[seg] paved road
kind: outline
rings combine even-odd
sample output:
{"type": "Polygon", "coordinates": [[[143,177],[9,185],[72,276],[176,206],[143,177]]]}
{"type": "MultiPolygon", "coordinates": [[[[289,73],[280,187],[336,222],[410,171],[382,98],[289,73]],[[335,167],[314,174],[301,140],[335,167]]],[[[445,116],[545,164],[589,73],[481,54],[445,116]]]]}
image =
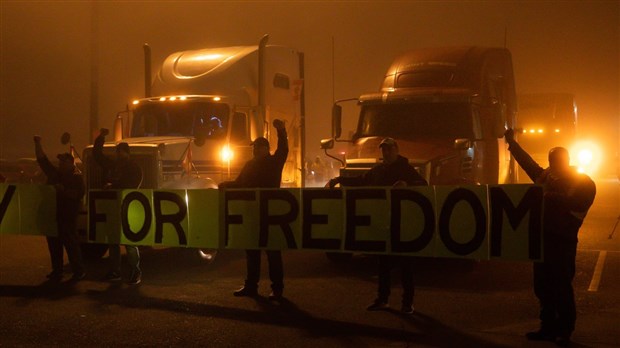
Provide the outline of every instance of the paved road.
{"type": "MultiPolygon", "coordinates": [[[[554,347],[551,343],[531,344],[524,339],[523,333],[537,327],[537,303],[531,289],[531,264],[500,261],[476,263],[438,259],[419,259],[416,265],[416,313],[410,317],[394,312],[366,312],[365,308],[375,296],[376,280],[373,257],[359,255],[348,263],[333,264],[318,252],[285,252],[286,301],[279,305],[268,302],[268,281],[262,281],[259,299],[235,298],[231,294],[242,282],[245,264],[242,251],[222,251],[211,265],[200,263],[184,249],[144,250],[143,257],[144,276],[142,285],[110,284],[98,280],[105,274],[105,260],[90,264],[88,278],[76,284],[66,283],[54,285],[43,282],[49,263],[44,238],[29,236],[0,236],[0,346],[189,346],[228,347],[263,346],[336,347],[554,347]]],[[[617,180],[597,181],[599,191],[596,202],[582,230],[575,283],[578,312],[577,328],[574,334],[575,347],[620,347],[620,230],[610,240],[609,235],[620,211],[620,184],[617,180]]],[[[391,305],[398,309],[400,291],[398,284],[394,284],[391,305]]]]}

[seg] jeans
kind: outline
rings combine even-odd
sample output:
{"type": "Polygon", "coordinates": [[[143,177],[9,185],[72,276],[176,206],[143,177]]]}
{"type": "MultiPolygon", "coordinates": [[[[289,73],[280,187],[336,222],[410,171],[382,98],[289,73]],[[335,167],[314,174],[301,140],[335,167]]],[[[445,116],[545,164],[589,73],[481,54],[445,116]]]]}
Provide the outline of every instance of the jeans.
{"type": "Polygon", "coordinates": [[[46,238],[50,255],[53,272],[59,274],[63,273],[63,266],[64,262],[63,257],[63,246],[66,251],[73,273],[80,274],[84,272],[84,268],[78,236],[77,229],[75,221],[57,221],[58,237],[48,237],[46,238]]]}
{"type": "MultiPolygon", "coordinates": [[[[121,260],[120,245],[116,244],[110,244],[109,247],[110,271],[117,272],[115,273],[121,274],[121,260]]],[[[140,272],[139,264],[140,262],[140,255],[139,250],[137,246],[129,245],[125,245],[127,256],[127,260],[132,272],[140,272]]]]}
{"type": "MultiPolygon", "coordinates": [[[[283,282],[283,265],[281,251],[271,250],[266,250],[269,268],[269,276],[272,283],[271,287],[274,292],[282,292],[284,287],[283,282]]],[[[245,281],[245,287],[252,290],[257,290],[260,276],[261,258],[261,250],[246,250],[247,273],[247,277],[245,281]]]]}
{"type": "Polygon", "coordinates": [[[402,298],[402,304],[405,306],[411,306],[413,303],[414,290],[413,279],[413,266],[411,257],[402,256],[378,255],[379,267],[378,300],[387,303],[391,290],[391,271],[395,265],[399,265],[401,269],[403,293],[402,298]]]}

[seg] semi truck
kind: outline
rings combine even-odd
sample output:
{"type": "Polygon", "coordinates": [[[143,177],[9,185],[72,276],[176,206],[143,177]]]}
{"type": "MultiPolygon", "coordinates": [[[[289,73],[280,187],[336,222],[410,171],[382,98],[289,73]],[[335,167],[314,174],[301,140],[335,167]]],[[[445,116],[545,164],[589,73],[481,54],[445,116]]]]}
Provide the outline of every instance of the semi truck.
{"type": "Polygon", "coordinates": [[[512,183],[516,181],[516,165],[509,153],[503,136],[505,129],[515,127],[517,104],[511,54],[508,49],[470,46],[418,49],[404,53],[396,57],[384,76],[379,92],[361,95],[357,98],[336,101],[332,110],[332,138],[321,140],[321,146],[329,157],[340,159],[326,152],[337,142],[348,142],[339,174],[345,176],[359,175],[381,161],[381,153],[378,145],[384,136],[394,138],[399,145],[400,151],[431,185],[512,183]],[[350,139],[342,139],[342,102],[354,100],[360,108],[357,126],[350,139]]]}
{"type": "MultiPolygon", "coordinates": [[[[251,141],[260,136],[267,138],[274,147],[277,142],[277,135],[271,124],[274,119],[284,120],[288,133],[290,151],[282,175],[282,185],[286,187],[299,187],[303,185],[304,123],[304,54],[292,48],[268,45],[268,34],[256,45],[198,49],[172,53],[163,62],[155,78],[151,78],[151,48],[145,44],[145,97],[131,101],[126,110],[117,114],[114,125],[114,140],[104,144],[104,154],[113,156],[116,143],[125,142],[129,145],[132,159],[141,167],[143,176],[140,188],[148,189],[169,188],[217,188],[218,183],[235,178],[247,160],[252,157],[251,141]]],[[[93,145],[85,148],[83,156],[87,189],[103,188],[104,174],[93,158],[93,145]]]]}

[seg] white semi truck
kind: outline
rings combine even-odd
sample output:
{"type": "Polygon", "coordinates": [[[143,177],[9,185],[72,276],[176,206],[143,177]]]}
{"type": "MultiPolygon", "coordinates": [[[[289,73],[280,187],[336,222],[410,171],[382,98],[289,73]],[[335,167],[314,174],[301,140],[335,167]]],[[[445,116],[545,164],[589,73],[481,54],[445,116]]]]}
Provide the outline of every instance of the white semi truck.
{"type": "MultiPolygon", "coordinates": [[[[274,148],[277,143],[277,135],[270,123],[275,119],[284,120],[288,133],[290,151],[282,175],[282,186],[287,187],[302,187],[304,180],[303,164],[304,144],[304,54],[292,48],[267,45],[268,37],[266,34],[257,45],[200,49],[173,53],[165,59],[155,78],[151,79],[150,47],[145,44],[145,97],[132,101],[126,110],[117,114],[112,141],[104,144],[104,154],[114,156],[114,146],[121,141],[129,144],[132,158],[140,165],[143,175],[141,188],[216,188],[219,182],[235,178],[246,161],[252,157],[251,141],[258,136],[267,137],[274,148]]],[[[104,175],[101,168],[94,162],[92,145],[85,148],[83,157],[87,187],[91,189],[102,188],[104,175]]]]}

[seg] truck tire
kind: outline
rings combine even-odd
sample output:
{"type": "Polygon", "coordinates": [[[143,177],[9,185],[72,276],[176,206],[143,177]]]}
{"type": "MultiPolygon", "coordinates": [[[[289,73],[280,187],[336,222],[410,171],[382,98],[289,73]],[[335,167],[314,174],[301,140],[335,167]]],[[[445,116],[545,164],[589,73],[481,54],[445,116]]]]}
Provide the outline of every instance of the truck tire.
{"type": "Polygon", "coordinates": [[[335,263],[342,263],[347,262],[351,260],[353,256],[353,253],[330,252],[329,252],[326,252],[325,254],[327,258],[331,261],[335,263]]]}
{"type": "Polygon", "coordinates": [[[85,261],[96,261],[102,259],[106,253],[108,249],[108,244],[88,243],[82,243],[81,248],[82,256],[85,261]]]}

